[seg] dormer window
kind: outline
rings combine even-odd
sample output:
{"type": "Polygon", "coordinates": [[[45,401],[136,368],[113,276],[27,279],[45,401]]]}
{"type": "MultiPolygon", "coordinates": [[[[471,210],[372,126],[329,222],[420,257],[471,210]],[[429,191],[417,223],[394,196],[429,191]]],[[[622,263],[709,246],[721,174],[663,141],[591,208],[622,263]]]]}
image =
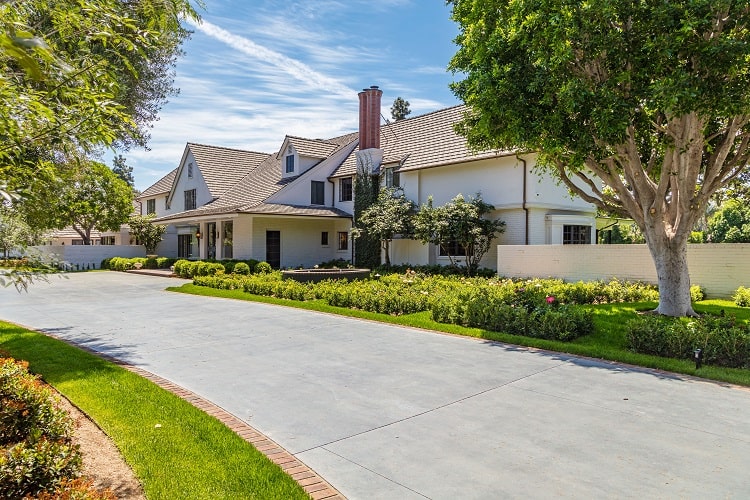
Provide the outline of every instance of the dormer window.
{"type": "Polygon", "coordinates": [[[192,162],[188,164],[187,174],[188,178],[193,178],[193,164],[192,162]]]}
{"type": "Polygon", "coordinates": [[[286,173],[293,173],[295,169],[295,165],[294,156],[293,154],[290,154],[286,156],[286,173]]]}

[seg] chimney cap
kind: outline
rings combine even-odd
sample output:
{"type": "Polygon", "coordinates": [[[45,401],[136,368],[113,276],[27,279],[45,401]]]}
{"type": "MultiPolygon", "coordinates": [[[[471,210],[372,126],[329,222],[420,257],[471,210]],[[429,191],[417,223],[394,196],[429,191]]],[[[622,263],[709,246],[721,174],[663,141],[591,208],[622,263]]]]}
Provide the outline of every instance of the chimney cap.
{"type": "Polygon", "coordinates": [[[363,89],[364,92],[367,92],[369,90],[378,90],[379,88],[379,86],[373,85],[371,85],[369,89],[367,88],[363,89]]]}

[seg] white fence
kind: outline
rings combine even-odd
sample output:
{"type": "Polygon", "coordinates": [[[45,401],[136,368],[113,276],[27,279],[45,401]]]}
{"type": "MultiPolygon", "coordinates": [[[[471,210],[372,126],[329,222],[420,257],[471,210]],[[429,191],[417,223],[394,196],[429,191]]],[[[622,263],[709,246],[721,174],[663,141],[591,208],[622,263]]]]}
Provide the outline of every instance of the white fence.
{"type": "Polygon", "coordinates": [[[66,266],[67,269],[77,270],[94,269],[99,269],[102,261],[106,258],[119,257],[146,257],[145,247],[141,245],[44,245],[31,247],[32,252],[37,252],[48,256],[66,266]]]}
{"type": "MultiPolygon", "coordinates": [[[[567,281],[606,280],[616,277],[623,280],[657,282],[656,270],[646,245],[534,245],[530,246],[498,245],[498,275],[508,277],[556,277],[567,281]]],[[[710,298],[729,298],[739,286],[750,286],[750,244],[688,244],[688,261],[691,283],[702,286],[710,298]]]]}

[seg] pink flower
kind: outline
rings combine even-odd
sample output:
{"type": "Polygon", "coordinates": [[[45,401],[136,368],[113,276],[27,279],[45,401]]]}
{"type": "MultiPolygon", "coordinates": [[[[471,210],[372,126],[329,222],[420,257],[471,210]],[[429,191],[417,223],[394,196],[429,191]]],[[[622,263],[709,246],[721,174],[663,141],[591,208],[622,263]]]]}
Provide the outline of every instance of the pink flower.
{"type": "Polygon", "coordinates": [[[546,301],[549,305],[550,304],[554,303],[555,299],[553,296],[548,296],[546,297],[546,301]]]}

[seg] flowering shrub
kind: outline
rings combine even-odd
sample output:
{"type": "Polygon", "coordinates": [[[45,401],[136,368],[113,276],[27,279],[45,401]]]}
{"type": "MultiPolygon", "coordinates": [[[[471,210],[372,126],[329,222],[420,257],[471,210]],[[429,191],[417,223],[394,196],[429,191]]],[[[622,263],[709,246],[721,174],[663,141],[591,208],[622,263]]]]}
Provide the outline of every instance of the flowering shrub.
{"type": "Polygon", "coordinates": [[[737,322],[735,318],[730,316],[724,317],[706,316],[699,318],[671,318],[649,315],[645,315],[630,321],[627,326],[627,336],[629,348],[635,352],[679,359],[692,359],[695,349],[702,349],[703,363],[736,368],[750,368],[750,326],[737,322]]]}
{"type": "Polygon", "coordinates": [[[28,372],[26,363],[7,358],[0,358],[0,498],[21,498],[44,491],[54,491],[64,478],[75,478],[80,474],[81,460],[78,446],[72,444],[72,422],[65,412],[56,407],[52,392],[35,377],[28,372]]]}
{"type": "Polygon", "coordinates": [[[743,287],[739,287],[736,291],[732,298],[734,300],[735,304],[741,307],[750,307],[750,288],[743,287]]]}

